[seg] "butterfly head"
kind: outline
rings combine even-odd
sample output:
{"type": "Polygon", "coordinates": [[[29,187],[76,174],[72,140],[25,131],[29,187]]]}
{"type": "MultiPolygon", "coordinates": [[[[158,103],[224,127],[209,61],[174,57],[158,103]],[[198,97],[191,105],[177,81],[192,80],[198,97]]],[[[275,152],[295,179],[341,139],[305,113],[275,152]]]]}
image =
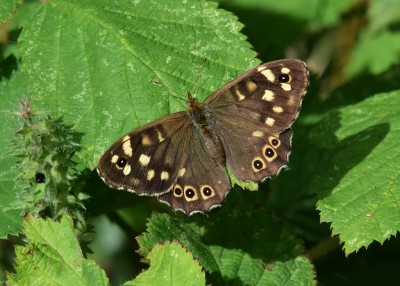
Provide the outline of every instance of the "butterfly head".
{"type": "Polygon", "coordinates": [[[204,104],[199,102],[195,97],[193,97],[191,93],[188,93],[188,98],[187,105],[188,103],[188,108],[187,112],[189,116],[189,118],[199,125],[205,125],[206,123],[206,119],[204,111],[204,104]]]}

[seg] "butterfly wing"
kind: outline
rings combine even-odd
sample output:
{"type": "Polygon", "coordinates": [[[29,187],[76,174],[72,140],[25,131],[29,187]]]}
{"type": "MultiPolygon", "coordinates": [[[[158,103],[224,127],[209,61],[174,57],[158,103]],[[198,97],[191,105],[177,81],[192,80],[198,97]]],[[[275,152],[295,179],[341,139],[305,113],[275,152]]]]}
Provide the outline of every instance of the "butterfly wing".
{"type": "Polygon", "coordinates": [[[127,134],[114,143],[103,155],[97,167],[97,171],[104,182],[113,188],[127,190],[142,195],[147,195],[156,196],[166,192],[171,188],[173,182],[186,158],[184,153],[179,152],[179,148],[184,144],[183,140],[188,128],[188,123],[184,120],[185,113],[179,112],[145,125],[127,134]]]}
{"type": "Polygon", "coordinates": [[[302,100],[308,85],[308,71],[304,63],[298,60],[282,60],[264,64],[245,73],[230,83],[209,96],[205,101],[206,107],[209,114],[212,129],[217,131],[226,156],[226,166],[241,180],[261,181],[268,177],[277,175],[280,169],[286,165],[291,146],[291,133],[290,126],[296,118],[299,112],[302,100]]]}
{"type": "Polygon", "coordinates": [[[241,180],[261,181],[267,177],[276,175],[282,167],[286,165],[291,146],[291,131],[290,126],[298,115],[302,99],[308,85],[308,72],[303,62],[296,60],[283,60],[264,64],[247,72],[230,83],[222,87],[207,98],[203,105],[193,105],[199,112],[200,119],[188,118],[189,113],[181,112],[170,115],[132,131],[121,138],[108,149],[100,160],[97,170],[103,181],[113,188],[127,190],[142,195],[157,196],[159,200],[167,203],[175,209],[179,209],[189,214],[197,212],[206,212],[222,203],[231,186],[229,178],[224,168],[226,166],[241,180]],[[200,124],[193,124],[193,120],[200,120],[200,124]],[[202,120],[203,114],[206,118],[206,125],[202,120]]]}
{"type": "Polygon", "coordinates": [[[175,209],[180,209],[189,214],[197,211],[202,212],[208,211],[212,206],[221,204],[230,188],[230,181],[221,163],[224,158],[211,157],[207,152],[204,144],[209,144],[209,138],[200,135],[201,130],[195,130],[187,119],[187,113],[180,112],[165,117],[149,124],[143,126],[127,134],[117,141],[104,153],[98,165],[97,170],[102,180],[112,188],[126,190],[140,195],[159,196],[160,200],[169,204],[175,209]]]}
{"type": "Polygon", "coordinates": [[[181,152],[188,152],[188,156],[184,166],[185,173],[178,177],[170,192],[161,195],[158,199],[169,204],[175,209],[180,210],[188,214],[192,214],[198,212],[208,212],[213,208],[221,205],[227,194],[231,186],[230,180],[223,166],[224,162],[224,158],[218,155],[224,154],[219,151],[220,146],[216,146],[212,148],[215,152],[210,153],[210,149],[205,146],[215,145],[215,141],[206,135],[202,134],[200,130],[193,129],[189,132],[187,141],[190,146],[181,152]]]}

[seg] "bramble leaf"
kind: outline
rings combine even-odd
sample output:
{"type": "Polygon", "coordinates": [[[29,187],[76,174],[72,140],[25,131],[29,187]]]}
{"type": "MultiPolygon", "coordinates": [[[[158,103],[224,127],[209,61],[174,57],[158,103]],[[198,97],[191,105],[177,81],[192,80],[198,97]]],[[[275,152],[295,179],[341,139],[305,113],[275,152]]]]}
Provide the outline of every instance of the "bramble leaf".
{"type": "Polygon", "coordinates": [[[332,162],[326,172],[315,182],[315,188],[321,197],[317,207],[321,212],[321,221],[331,222],[333,234],[338,234],[344,245],[347,254],[369,245],[375,240],[382,243],[391,236],[396,234],[400,227],[400,165],[398,164],[400,135],[400,91],[394,91],[389,93],[379,94],[355,105],[345,107],[329,114],[321,123],[312,135],[314,139],[313,142],[319,142],[322,146],[329,147],[332,158],[332,162]]]}
{"type": "Polygon", "coordinates": [[[29,215],[25,219],[23,224],[27,242],[24,246],[17,246],[16,251],[15,274],[7,274],[7,283],[10,285],[108,285],[108,279],[105,275],[104,271],[99,268],[93,260],[84,259],[77,238],[74,236],[72,219],[68,216],[64,216],[59,223],[49,220],[38,219],[29,215]]]}
{"type": "Polygon", "coordinates": [[[168,242],[161,244],[156,244],[146,256],[150,263],[150,267],[148,270],[141,273],[131,281],[125,283],[126,286],[131,285],[146,285],[153,286],[164,285],[181,285],[190,286],[205,285],[205,274],[202,270],[198,262],[194,260],[192,255],[176,241],[174,242],[168,242]]]}

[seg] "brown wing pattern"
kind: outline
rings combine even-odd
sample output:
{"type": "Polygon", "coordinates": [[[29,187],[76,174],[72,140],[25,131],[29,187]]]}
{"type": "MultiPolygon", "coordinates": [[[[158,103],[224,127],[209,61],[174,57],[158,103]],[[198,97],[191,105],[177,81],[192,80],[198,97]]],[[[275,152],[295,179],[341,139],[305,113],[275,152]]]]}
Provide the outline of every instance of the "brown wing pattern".
{"type": "Polygon", "coordinates": [[[231,186],[229,178],[220,161],[215,159],[207,150],[205,140],[202,134],[198,131],[190,132],[190,145],[183,149],[182,152],[186,151],[188,155],[184,163],[184,167],[178,177],[170,192],[165,193],[159,197],[160,201],[165,202],[170,205],[175,209],[181,210],[186,213],[191,214],[197,212],[207,212],[214,207],[221,205],[227,194],[231,186]]]}
{"type": "Polygon", "coordinates": [[[259,182],[268,177],[275,176],[287,163],[291,148],[291,125],[298,115],[303,97],[308,85],[308,72],[304,63],[298,60],[282,60],[264,64],[245,73],[212,94],[201,104],[189,96],[189,111],[172,114],[128,133],[112,145],[101,158],[97,170],[104,182],[113,188],[127,190],[142,195],[157,196],[159,200],[187,213],[206,212],[222,203],[231,186],[225,167],[229,168],[238,179],[259,182]]]}
{"type": "Polygon", "coordinates": [[[127,134],[117,141],[105,152],[98,165],[97,171],[104,182],[113,188],[120,189],[124,189],[142,195],[156,196],[166,192],[170,189],[187,155],[178,151],[184,143],[184,137],[188,132],[189,128],[189,124],[185,119],[185,112],[180,112],[168,116],[164,118],[143,126],[127,134]]]}
{"type": "Polygon", "coordinates": [[[246,73],[227,85],[226,88],[218,90],[205,100],[213,131],[216,129],[225,153],[227,167],[232,170],[235,176],[241,180],[261,181],[268,177],[277,175],[280,169],[287,164],[291,146],[291,133],[290,126],[296,118],[299,112],[302,100],[308,85],[308,72],[304,63],[298,60],[284,60],[264,64],[246,73]]]}
{"type": "Polygon", "coordinates": [[[230,188],[230,181],[220,161],[215,159],[207,152],[204,139],[199,132],[194,130],[187,119],[185,113],[176,113],[142,127],[124,136],[110,147],[105,153],[99,163],[97,171],[104,182],[113,188],[122,189],[142,195],[159,196],[159,200],[169,204],[174,208],[189,213],[209,211],[213,207],[221,204],[230,188]]]}

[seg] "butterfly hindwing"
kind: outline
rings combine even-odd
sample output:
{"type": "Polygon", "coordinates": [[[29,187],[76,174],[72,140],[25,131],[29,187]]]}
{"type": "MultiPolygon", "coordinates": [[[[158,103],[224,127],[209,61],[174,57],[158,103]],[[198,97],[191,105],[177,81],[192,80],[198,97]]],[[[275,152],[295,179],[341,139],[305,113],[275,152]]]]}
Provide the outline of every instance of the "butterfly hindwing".
{"type": "Polygon", "coordinates": [[[181,152],[187,152],[188,156],[179,175],[176,180],[170,192],[164,194],[159,197],[159,200],[167,203],[172,206],[175,210],[180,210],[188,214],[192,214],[196,212],[207,212],[214,207],[221,205],[227,194],[231,186],[230,180],[223,166],[225,163],[223,157],[218,157],[218,152],[213,156],[213,152],[209,150],[209,144],[214,144],[212,139],[202,135],[200,130],[193,129],[190,133],[191,138],[188,141],[190,145],[181,152]]]}
{"type": "Polygon", "coordinates": [[[290,152],[292,132],[290,128],[281,133],[271,134],[266,134],[266,133],[259,137],[252,136],[248,137],[241,136],[236,133],[225,132],[221,132],[221,141],[225,149],[225,153],[227,157],[226,162],[227,168],[230,169],[237,179],[244,181],[249,181],[260,182],[267,178],[276,176],[282,168],[286,166],[290,152]]]}

